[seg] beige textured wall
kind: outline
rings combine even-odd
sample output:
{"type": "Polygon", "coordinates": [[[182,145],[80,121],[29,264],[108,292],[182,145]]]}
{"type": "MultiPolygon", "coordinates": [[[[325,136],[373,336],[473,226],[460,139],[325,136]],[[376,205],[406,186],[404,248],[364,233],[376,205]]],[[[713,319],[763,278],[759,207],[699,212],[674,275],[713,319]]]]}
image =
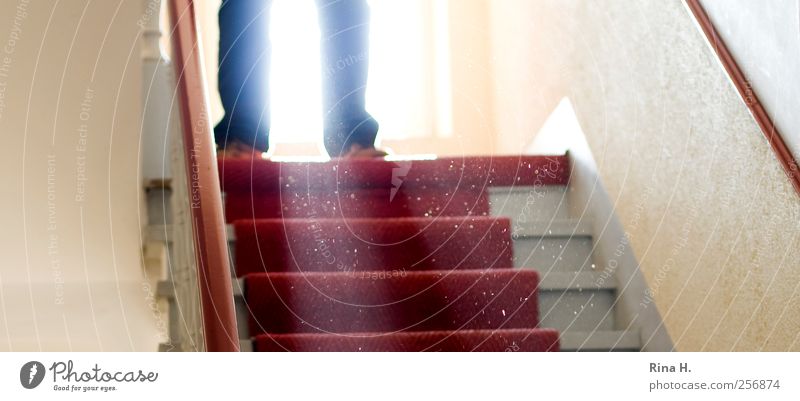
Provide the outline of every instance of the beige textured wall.
{"type": "Polygon", "coordinates": [[[138,177],[141,67],[139,56],[137,20],[142,17],[140,1],[107,1],[67,0],[59,2],[11,0],[0,3],[0,62],[5,68],[0,76],[4,99],[0,125],[5,150],[0,158],[0,223],[0,247],[4,259],[0,267],[0,350],[104,350],[109,351],[156,350],[164,328],[162,318],[152,306],[154,289],[142,272],[140,244],[141,223],[145,217],[140,212],[141,183],[138,177]]]}
{"type": "Polygon", "coordinates": [[[782,173],[780,165],[681,1],[565,0],[504,0],[492,2],[492,31],[494,36],[495,106],[500,152],[512,153],[529,143],[561,96],[569,96],[596,159],[602,179],[615,204],[677,350],[800,350],[800,199],[782,173]]]}

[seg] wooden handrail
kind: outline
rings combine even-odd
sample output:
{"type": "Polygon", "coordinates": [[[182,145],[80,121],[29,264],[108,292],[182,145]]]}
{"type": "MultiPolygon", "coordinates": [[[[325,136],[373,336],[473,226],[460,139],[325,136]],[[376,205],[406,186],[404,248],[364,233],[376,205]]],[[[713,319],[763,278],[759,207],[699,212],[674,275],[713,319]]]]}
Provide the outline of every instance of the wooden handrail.
{"type": "Polygon", "coordinates": [[[783,167],[785,172],[798,194],[800,194],[800,171],[796,160],[788,148],[781,134],[769,116],[751,85],[733,57],[723,40],[719,36],[713,24],[701,3],[700,0],[686,0],[687,5],[699,24],[746,105],[750,110],[755,119],[783,167]]]}
{"type": "Polygon", "coordinates": [[[203,66],[201,58],[202,50],[199,38],[194,4],[193,0],[168,0],[172,28],[173,62],[175,66],[184,144],[187,179],[198,273],[198,281],[202,311],[203,331],[207,351],[240,351],[233,302],[231,275],[228,256],[220,186],[214,144],[209,117],[208,97],[206,92],[203,66]]]}

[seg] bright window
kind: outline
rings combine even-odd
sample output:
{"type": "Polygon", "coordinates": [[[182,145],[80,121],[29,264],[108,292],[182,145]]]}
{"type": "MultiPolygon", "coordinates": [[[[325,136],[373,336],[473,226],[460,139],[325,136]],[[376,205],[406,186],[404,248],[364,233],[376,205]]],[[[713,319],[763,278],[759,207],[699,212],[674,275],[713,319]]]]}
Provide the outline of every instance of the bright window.
{"type": "Polygon", "coordinates": [[[271,142],[307,142],[321,140],[321,104],[320,81],[319,32],[315,7],[313,0],[274,0],[270,30],[272,49],[270,84],[271,130],[271,142]]]}
{"type": "MultiPolygon", "coordinates": [[[[449,43],[447,23],[447,0],[371,0],[371,61],[367,109],[381,124],[381,138],[402,139],[435,135],[450,136],[450,104],[449,43]]],[[[272,12],[271,35],[273,48],[271,83],[271,138],[273,142],[321,142],[322,128],[320,83],[319,34],[314,0],[274,0],[272,12]]]]}

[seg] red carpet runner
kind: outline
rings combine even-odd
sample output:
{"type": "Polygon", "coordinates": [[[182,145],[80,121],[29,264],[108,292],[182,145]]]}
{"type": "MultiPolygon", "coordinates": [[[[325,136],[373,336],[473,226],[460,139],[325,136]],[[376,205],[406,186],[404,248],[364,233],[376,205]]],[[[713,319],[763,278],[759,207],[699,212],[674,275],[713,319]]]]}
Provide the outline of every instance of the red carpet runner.
{"type": "Polygon", "coordinates": [[[489,216],[488,187],[566,185],[569,172],[566,156],[535,156],[402,161],[364,160],[317,163],[287,163],[230,159],[219,163],[228,222],[235,226],[237,275],[244,278],[250,331],[256,351],[558,351],[558,332],[538,327],[538,274],[532,269],[514,269],[510,219],[489,216]]]}

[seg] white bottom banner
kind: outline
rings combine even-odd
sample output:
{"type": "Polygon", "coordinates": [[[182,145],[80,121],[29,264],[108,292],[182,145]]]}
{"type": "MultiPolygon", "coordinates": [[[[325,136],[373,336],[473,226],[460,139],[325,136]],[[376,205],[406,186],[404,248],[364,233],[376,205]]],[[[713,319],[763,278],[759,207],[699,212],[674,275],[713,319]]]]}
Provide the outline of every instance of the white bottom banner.
{"type": "Polygon", "coordinates": [[[164,399],[245,400],[254,396],[258,399],[291,400],[457,400],[496,400],[591,397],[626,399],[650,399],[799,400],[797,365],[800,357],[789,353],[559,353],[393,354],[308,353],[304,354],[118,353],[5,353],[0,360],[0,399],[87,399],[160,400],[164,399]]]}

